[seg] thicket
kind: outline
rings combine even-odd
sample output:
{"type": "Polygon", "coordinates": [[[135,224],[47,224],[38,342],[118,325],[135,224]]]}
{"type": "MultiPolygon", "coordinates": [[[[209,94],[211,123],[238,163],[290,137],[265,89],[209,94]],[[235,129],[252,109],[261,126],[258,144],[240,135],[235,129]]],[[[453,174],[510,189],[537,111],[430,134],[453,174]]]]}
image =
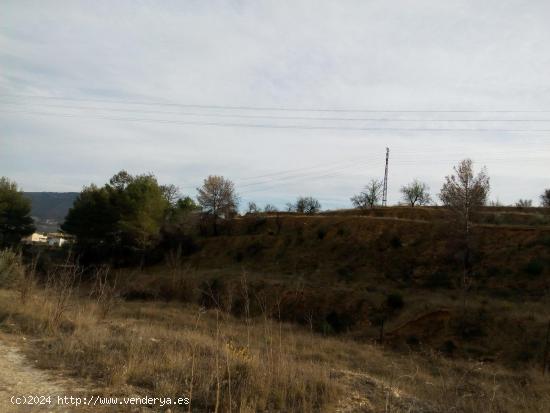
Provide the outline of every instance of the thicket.
{"type": "Polygon", "coordinates": [[[195,226],[197,206],[189,197],[178,199],[177,188],[171,185],[160,185],[154,175],[148,174],[134,176],[122,171],[112,177],[108,183],[101,187],[92,184],[84,189],[76,199],[62,226],[63,231],[76,237],[75,251],[83,264],[93,264],[108,261],[115,265],[144,264],[160,261],[163,257],[163,249],[179,247],[185,252],[194,252],[197,248],[192,237],[195,226]]]}

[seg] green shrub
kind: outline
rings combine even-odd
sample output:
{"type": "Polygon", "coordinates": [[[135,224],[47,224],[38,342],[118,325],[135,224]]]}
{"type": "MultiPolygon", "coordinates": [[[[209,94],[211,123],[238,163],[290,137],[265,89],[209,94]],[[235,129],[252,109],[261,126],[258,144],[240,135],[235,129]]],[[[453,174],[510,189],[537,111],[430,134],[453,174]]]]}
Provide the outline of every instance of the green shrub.
{"type": "Polygon", "coordinates": [[[467,341],[474,340],[487,335],[486,326],[489,321],[489,316],[485,309],[472,310],[467,311],[463,316],[453,321],[455,333],[459,335],[463,339],[467,341]]]}
{"type": "Polygon", "coordinates": [[[402,247],[402,242],[398,235],[394,235],[390,240],[390,244],[392,248],[396,249],[402,247]]]}
{"type": "Polygon", "coordinates": [[[234,255],[234,259],[238,262],[242,262],[244,258],[244,253],[241,251],[237,251],[234,255]]]}
{"type": "Polygon", "coordinates": [[[250,235],[259,233],[266,226],[267,222],[267,218],[262,216],[259,217],[255,216],[247,220],[247,223],[245,231],[247,235],[250,235]]]}
{"type": "Polygon", "coordinates": [[[325,319],[326,323],[330,328],[323,328],[325,334],[329,334],[332,332],[336,333],[340,333],[348,330],[354,325],[354,321],[350,315],[346,313],[337,313],[336,311],[332,311],[327,315],[325,319]]]}
{"type": "Polygon", "coordinates": [[[423,285],[428,288],[451,288],[453,285],[452,278],[449,273],[441,271],[436,271],[428,276],[423,285]]]}
{"type": "Polygon", "coordinates": [[[496,277],[500,275],[502,273],[499,267],[491,265],[492,266],[487,267],[486,272],[487,276],[490,277],[496,277]]]}
{"type": "Polygon", "coordinates": [[[249,256],[255,256],[262,252],[265,248],[265,247],[261,242],[256,240],[257,241],[252,241],[246,248],[246,254],[249,256]]]}
{"type": "Polygon", "coordinates": [[[525,266],[524,270],[528,275],[532,276],[536,276],[541,275],[544,269],[544,265],[542,261],[539,259],[531,259],[527,265],[525,266]]]}
{"type": "Polygon", "coordinates": [[[456,344],[451,340],[446,340],[440,348],[441,351],[445,354],[449,356],[453,354],[457,348],[456,344]]]}
{"type": "Polygon", "coordinates": [[[406,344],[410,347],[417,347],[420,345],[420,341],[418,337],[417,336],[413,334],[414,335],[409,335],[406,340],[406,344]]]}
{"type": "Polygon", "coordinates": [[[338,278],[343,281],[348,282],[353,280],[354,272],[352,267],[348,265],[340,266],[337,270],[338,278]]]}
{"type": "Polygon", "coordinates": [[[339,227],[337,230],[336,234],[339,236],[345,236],[349,235],[349,231],[344,227],[339,227]]]}
{"type": "Polygon", "coordinates": [[[326,235],[328,231],[327,228],[323,227],[319,227],[317,230],[317,237],[319,240],[323,240],[326,235]]]}
{"type": "Polygon", "coordinates": [[[398,293],[392,293],[387,296],[386,300],[386,304],[389,309],[393,311],[397,311],[403,308],[404,306],[404,301],[402,295],[398,293]]]}
{"type": "Polygon", "coordinates": [[[544,246],[550,247],[550,235],[545,235],[547,236],[543,236],[536,240],[536,244],[537,243],[544,246]]]}

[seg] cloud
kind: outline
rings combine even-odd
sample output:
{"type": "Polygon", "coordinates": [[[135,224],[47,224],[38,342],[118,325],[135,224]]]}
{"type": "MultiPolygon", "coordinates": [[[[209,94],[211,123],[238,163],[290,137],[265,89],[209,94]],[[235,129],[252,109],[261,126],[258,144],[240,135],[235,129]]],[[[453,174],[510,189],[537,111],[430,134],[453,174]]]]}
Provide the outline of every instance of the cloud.
{"type": "Polygon", "coordinates": [[[435,192],[454,161],[466,155],[487,166],[493,178],[493,195],[506,203],[521,197],[536,199],[543,187],[550,147],[541,132],[350,130],[337,128],[393,128],[550,129],[550,113],[373,113],[229,110],[218,108],[187,108],[160,104],[138,105],[129,102],[182,103],[223,106],[400,110],[548,110],[550,106],[550,50],[549,3],[545,1],[467,1],[445,2],[434,0],[381,2],[359,1],[324,2],[303,0],[268,2],[236,1],[201,2],[103,1],[89,2],[61,1],[50,3],[23,1],[5,2],[0,29],[0,160],[3,173],[17,180],[27,190],[77,190],[92,181],[101,182],[123,167],[135,172],[153,171],[165,182],[173,182],[191,193],[205,175],[215,172],[235,179],[245,199],[279,203],[305,193],[324,199],[326,207],[348,206],[350,197],[371,177],[382,175],[385,146],[391,147],[390,201],[398,201],[398,187],[415,175],[429,182],[435,192]],[[421,119],[413,122],[276,119],[281,116],[421,119]],[[207,126],[197,122],[309,127],[318,125],[335,127],[331,129],[207,126]],[[271,118],[230,118],[229,114],[267,116],[271,118]],[[508,122],[463,122],[468,120],[494,118],[508,122]],[[69,97],[73,100],[42,99],[35,96],[69,97]],[[522,122],[518,120],[543,118],[549,122],[522,122]],[[243,179],[288,171],[292,172],[255,179],[243,179]],[[509,177],[513,167],[521,171],[521,176],[509,177]],[[444,119],[462,119],[454,122],[440,122],[444,119]],[[300,173],[292,170],[312,167],[300,173]]]}

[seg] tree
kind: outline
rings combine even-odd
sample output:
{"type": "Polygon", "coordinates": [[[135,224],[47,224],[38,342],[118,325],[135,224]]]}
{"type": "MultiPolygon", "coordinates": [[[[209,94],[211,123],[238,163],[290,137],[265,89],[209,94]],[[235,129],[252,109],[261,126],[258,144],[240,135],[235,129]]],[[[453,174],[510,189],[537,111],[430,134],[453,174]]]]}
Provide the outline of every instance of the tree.
{"type": "Polygon", "coordinates": [[[162,192],[164,197],[171,206],[176,206],[176,204],[181,197],[180,188],[172,184],[168,184],[166,185],[161,185],[160,188],[162,192]]]}
{"type": "Polygon", "coordinates": [[[134,176],[132,181],[126,187],[122,194],[117,194],[114,198],[115,205],[119,208],[120,214],[120,218],[118,225],[123,241],[126,245],[141,251],[146,250],[152,247],[158,242],[161,228],[169,212],[170,206],[162,187],[158,183],[154,175],[150,174],[139,175],[134,176]]]}
{"type": "Polygon", "coordinates": [[[248,204],[247,213],[250,214],[258,214],[260,211],[258,207],[255,202],[251,201],[248,204]]]}
{"type": "Polygon", "coordinates": [[[410,183],[402,187],[401,187],[400,191],[403,195],[403,199],[412,207],[416,205],[426,205],[431,202],[431,198],[429,192],[429,188],[427,184],[416,179],[410,183]]]}
{"type": "Polygon", "coordinates": [[[463,310],[465,313],[466,305],[466,296],[471,276],[472,268],[470,260],[471,251],[470,242],[470,222],[471,214],[477,209],[486,204],[488,195],[490,188],[489,178],[484,167],[478,174],[474,176],[473,163],[470,159],[465,159],[454,167],[455,174],[446,177],[440,192],[439,196],[445,206],[455,212],[458,218],[458,222],[464,245],[462,286],[463,290],[463,310]]]}
{"type": "Polygon", "coordinates": [[[73,205],[69,210],[64,222],[61,227],[63,231],[76,236],[78,245],[84,250],[107,250],[115,247],[120,241],[120,232],[118,227],[118,223],[120,219],[120,210],[116,208],[112,198],[112,193],[107,186],[101,187],[92,184],[83,189],[74,201],[73,205]]]}
{"type": "Polygon", "coordinates": [[[306,197],[299,197],[294,205],[294,210],[299,213],[308,214],[315,214],[321,210],[321,206],[320,202],[316,199],[310,196],[306,197]]]}
{"type": "Polygon", "coordinates": [[[269,213],[277,212],[278,211],[277,207],[271,204],[266,204],[264,208],[264,212],[269,213]]]}
{"type": "Polygon", "coordinates": [[[468,231],[471,214],[474,210],[486,204],[490,188],[489,178],[484,167],[475,177],[473,170],[473,163],[469,158],[461,161],[458,165],[454,167],[455,175],[445,176],[445,182],[441,189],[439,196],[445,206],[456,212],[460,217],[466,231],[468,231]]]}
{"type": "Polygon", "coordinates": [[[23,194],[18,188],[17,184],[4,177],[0,177],[0,247],[11,247],[16,245],[20,242],[22,238],[33,233],[35,229],[32,219],[30,215],[31,209],[31,203],[29,199],[25,198],[23,194]]]}
{"type": "Polygon", "coordinates": [[[62,228],[66,232],[75,235],[80,252],[93,260],[101,260],[110,258],[119,254],[125,258],[132,257],[135,252],[140,258],[149,250],[157,245],[160,239],[161,229],[170,214],[171,207],[162,188],[152,174],[148,174],[132,176],[125,171],[121,171],[112,177],[108,184],[101,187],[92,184],[84,189],[79,195],[68,213],[62,228]]]}
{"type": "Polygon", "coordinates": [[[193,238],[194,232],[199,222],[199,213],[201,208],[190,196],[185,196],[177,200],[175,206],[170,209],[170,214],[161,231],[162,239],[161,245],[165,249],[171,249],[180,253],[188,254],[195,251],[198,247],[193,238]]]}
{"type": "Polygon", "coordinates": [[[371,179],[369,182],[359,194],[355,195],[350,199],[352,203],[355,208],[362,209],[372,208],[379,203],[382,195],[382,191],[383,185],[382,181],[375,179],[371,179]]]}
{"type": "Polygon", "coordinates": [[[543,193],[540,198],[542,207],[550,207],[550,189],[546,189],[543,193]]]}
{"type": "Polygon", "coordinates": [[[198,194],[197,199],[202,209],[203,213],[212,218],[214,232],[217,236],[218,230],[217,224],[219,219],[228,219],[234,216],[237,212],[239,201],[233,182],[221,176],[211,175],[204,180],[202,187],[197,188],[198,194]]]}
{"type": "Polygon", "coordinates": [[[524,199],[520,199],[516,202],[515,206],[518,208],[528,208],[532,207],[532,200],[524,199]]]}
{"type": "Polygon", "coordinates": [[[197,211],[201,209],[201,208],[191,197],[187,196],[184,197],[179,199],[176,203],[176,208],[177,210],[188,211],[197,211]]]}
{"type": "Polygon", "coordinates": [[[135,178],[131,175],[125,170],[121,170],[110,179],[109,184],[111,187],[121,191],[125,189],[129,183],[130,184],[134,179],[135,178]]]}

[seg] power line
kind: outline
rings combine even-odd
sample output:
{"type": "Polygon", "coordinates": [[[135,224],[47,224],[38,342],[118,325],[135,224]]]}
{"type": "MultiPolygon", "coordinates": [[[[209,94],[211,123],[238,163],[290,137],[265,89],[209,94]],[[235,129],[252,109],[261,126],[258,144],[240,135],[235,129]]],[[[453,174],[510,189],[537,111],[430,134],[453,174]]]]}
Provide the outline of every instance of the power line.
{"type": "MultiPolygon", "coordinates": [[[[413,118],[404,119],[400,118],[379,117],[375,118],[369,117],[356,118],[344,117],[325,117],[303,116],[258,115],[217,113],[182,112],[151,110],[129,109],[104,107],[48,104],[31,104],[32,105],[40,105],[41,108],[57,108],[114,112],[120,112],[173,115],[199,117],[239,118],[246,119],[266,119],[289,120],[333,121],[368,122],[435,122],[439,123],[446,122],[550,122],[550,119],[500,119],[496,118],[484,119],[461,118],[455,119],[413,118]]],[[[0,103],[11,105],[28,105],[24,102],[4,102],[0,101],[0,103]]]]}
{"type": "MultiPolygon", "coordinates": [[[[237,189],[240,194],[247,194],[267,191],[281,186],[306,180],[310,182],[325,178],[333,178],[347,175],[347,171],[342,170],[329,173],[324,173],[320,175],[314,175],[298,176],[288,180],[271,182],[267,181],[263,183],[260,188],[246,189],[243,191],[239,190],[244,187],[237,184],[237,189]]],[[[431,159],[421,159],[407,163],[401,162],[392,162],[392,164],[399,164],[405,166],[419,162],[434,163],[443,164],[441,163],[452,164],[459,161],[459,158],[455,158],[451,159],[439,159],[435,160],[431,159]]],[[[536,160],[532,158],[489,158],[484,160],[490,162],[496,162],[500,161],[511,162],[531,162],[536,160]]],[[[373,173],[369,176],[376,176],[374,169],[370,169],[373,173]]],[[[542,159],[536,159],[537,160],[547,162],[547,159],[542,159]]]]}
{"type": "Polygon", "coordinates": [[[33,95],[11,94],[4,94],[4,97],[70,101],[95,102],[136,105],[153,106],[167,106],[193,108],[229,110],[268,111],[318,112],[355,113],[550,113],[550,110],[492,110],[479,109],[457,110],[453,109],[445,110],[406,109],[408,110],[382,109],[360,109],[356,108],[352,109],[336,108],[314,108],[271,106],[231,105],[211,104],[179,103],[174,102],[158,101],[149,100],[109,99],[67,97],[57,96],[33,95]]]}
{"type": "Polygon", "coordinates": [[[196,126],[235,127],[252,128],[277,129],[317,130],[362,131],[377,131],[381,132],[385,131],[424,132],[490,132],[513,133],[549,133],[550,129],[517,129],[495,128],[452,128],[386,127],[361,127],[339,126],[284,125],[266,124],[232,123],[234,122],[212,122],[186,121],[162,119],[126,118],[103,116],[84,116],[72,114],[64,114],[43,112],[27,111],[12,111],[0,110],[3,113],[17,113],[27,115],[50,116],[72,118],[80,118],[97,119],[128,122],[150,123],[157,124],[170,124],[196,126]]]}
{"type": "MultiPolygon", "coordinates": [[[[265,184],[268,186],[263,186],[260,188],[255,188],[243,191],[238,190],[239,194],[247,194],[261,192],[274,189],[283,185],[288,185],[290,182],[276,182],[265,184]]],[[[303,181],[306,179],[310,182],[315,181],[320,179],[333,178],[346,175],[346,170],[338,172],[320,175],[312,177],[303,177],[294,179],[292,183],[303,181]]]]}
{"type": "Polygon", "coordinates": [[[365,158],[353,158],[346,160],[342,160],[335,162],[312,165],[305,167],[274,172],[261,175],[251,176],[246,177],[236,178],[236,180],[241,181],[256,179],[266,178],[278,175],[284,175],[297,172],[321,168],[329,166],[338,165],[344,163],[358,161],[365,158]]]}
{"type": "Polygon", "coordinates": [[[364,162],[357,162],[355,163],[344,167],[334,168],[324,170],[317,172],[313,174],[299,174],[281,177],[243,185],[239,185],[239,188],[245,188],[268,184],[274,182],[286,182],[290,180],[307,178],[312,176],[317,177],[330,176],[335,173],[352,168],[355,168],[364,162]],[[322,173],[322,176],[317,174],[322,173]]]}

